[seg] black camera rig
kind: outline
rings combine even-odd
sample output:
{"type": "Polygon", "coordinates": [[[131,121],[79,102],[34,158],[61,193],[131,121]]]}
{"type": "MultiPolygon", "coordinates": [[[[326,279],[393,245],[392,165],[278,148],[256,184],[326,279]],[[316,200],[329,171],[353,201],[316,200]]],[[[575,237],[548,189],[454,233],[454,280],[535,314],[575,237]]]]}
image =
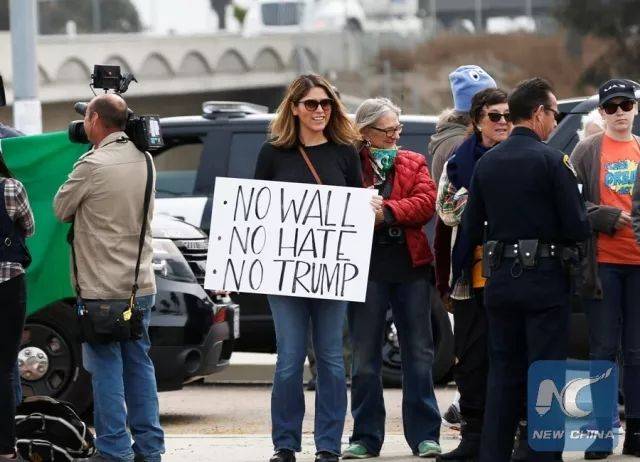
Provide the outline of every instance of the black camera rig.
{"type": "MultiPolygon", "coordinates": [[[[128,117],[124,131],[140,151],[152,151],[162,148],[164,144],[159,121],[159,115],[135,115],[131,109],[127,109],[128,117]]],[[[121,94],[127,91],[130,83],[137,81],[133,75],[129,73],[122,75],[119,66],[101,65],[95,65],[90,86],[95,95],[95,88],[103,89],[106,93],[112,91],[117,94],[121,94]]],[[[72,121],[68,128],[69,139],[73,142],[85,144],[89,143],[84,127],[84,121],[72,121]]],[[[79,114],[84,116],[87,110],[88,102],[76,102],[73,109],[79,114]]]]}

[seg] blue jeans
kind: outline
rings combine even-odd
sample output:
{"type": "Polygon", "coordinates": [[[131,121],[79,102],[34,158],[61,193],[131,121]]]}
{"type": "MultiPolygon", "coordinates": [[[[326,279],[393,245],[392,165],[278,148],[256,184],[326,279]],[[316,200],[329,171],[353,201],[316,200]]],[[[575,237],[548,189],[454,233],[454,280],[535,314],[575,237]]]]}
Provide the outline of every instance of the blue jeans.
{"type": "MultiPolygon", "coordinates": [[[[603,292],[603,300],[583,300],[589,331],[590,358],[594,360],[608,360],[615,363],[621,344],[623,363],[623,386],[625,398],[625,414],[627,418],[640,418],[640,336],[637,332],[640,328],[640,265],[599,264],[598,270],[603,292]]],[[[617,419],[617,405],[612,411],[617,419]]]]}
{"type": "Polygon", "coordinates": [[[148,353],[150,346],[148,331],[151,310],[155,302],[155,295],[137,297],[138,305],[144,309],[143,323],[145,328],[143,338],[137,341],[115,342],[107,344],[93,344],[83,343],[83,351],[84,367],[92,376],[94,404],[94,421],[96,432],[95,446],[101,454],[110,460],[128,462],[133,461],[134,453],[143,456],[148,462],[159,462],[164,451],[164,434],[159,421],[159,408],[154,368],[148,353]],[[127,423],[130,427],[131,435],[127,430],[127,423]],[[132,448],[131,437],[134,441],[132,448]]]}
{"type": "Polygon", "coordinates": [[[402,412],[405,438],[413,452],[417,454],[419,444],[425,440],[439,441],[441,419],[435,396],[432,374],[434,358],[434,346],[432,332],[430,299],[433,288],[425,278],[411,282],[396,283],[369,281],[365,303],[350,303],[349,308],[349,324],[352,346],[352,364],[351,409],[354,420],[354,429],[350,441],[364,445],[371,454],[379,454],[384,439],[385,413],[381,373],[383,337],[385,332],[387,310],[390,303],[402,353],[403,395],[402,412]]]}
{"type": "Polygon", "coordinates": [[[305,410],[305,404],[303,388],[303,375],[306,353],[308,326],[311,320],[313,341],[317,364],[317,375],[314,436],[317,451],[326,451],[336,454],[342,453],[340,446],[346,413],[347,403],[345,372],[342,347],[342,335],[345,318],[347,302],[330,300],[276,296],[267,296],[275,326],[278,353],[271,400],[272,437],[275,450],[285,449],[301,451],[302,422],[305,410]]]}

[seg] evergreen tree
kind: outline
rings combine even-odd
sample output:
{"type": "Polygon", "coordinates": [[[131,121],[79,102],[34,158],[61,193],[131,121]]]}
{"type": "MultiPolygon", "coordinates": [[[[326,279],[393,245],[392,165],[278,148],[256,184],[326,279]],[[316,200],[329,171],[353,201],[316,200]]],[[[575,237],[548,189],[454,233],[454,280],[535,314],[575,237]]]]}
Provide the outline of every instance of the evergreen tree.
{"type": "Polygon", "coordinates": [[[612,77],[624,77],[636,80],[640,75],[640,0],[564,0],[561,5],[557,8],[556,15],[559,22],[581,35],[591,35],[610,40],[611,46],[581,75],[581,83],[586,84],[597,85],[612,77]]]}

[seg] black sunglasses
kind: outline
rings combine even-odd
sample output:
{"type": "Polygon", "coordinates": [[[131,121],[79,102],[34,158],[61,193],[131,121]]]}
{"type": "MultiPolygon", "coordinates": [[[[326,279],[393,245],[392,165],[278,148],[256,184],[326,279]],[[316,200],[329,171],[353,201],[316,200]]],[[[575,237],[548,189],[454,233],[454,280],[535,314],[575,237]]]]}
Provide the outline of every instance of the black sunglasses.
{"type": "Polygon", "coordinates": [[[316,111],[319,105],[324,111],[328,111],[333,105],[333,100],[328,98],[320,100],[311,99],[303,100],[298,101],[298,104],[303,104],[305,108],[309,111],[316,111]]]}
{"type": "Polygon", "coordinates": [[[606,114],[611,115],[615,114],[619,107],[625,112],[629,112],[634,108],[635,104],[634,100],[627,99],[622,101],[619,103],[607,102],[602,105],[602,107],[606,114]]]}
{"type": "Polygon", "coordinates": [[[498,123],[503,117],[506,123],[510,122],[510,113],[508,112],[503,113],[495,112],[487,112],[487,116],[491,122],[498,123]]]}
{"type": "Polygon", "coordinates": [[[546,111],[551,111],[554,115],[554,119],[557,121],[555,122],[559,122],[561,118],[561,113],[557,110],[549,106],[543,105],[543,109],[546,111]]]}

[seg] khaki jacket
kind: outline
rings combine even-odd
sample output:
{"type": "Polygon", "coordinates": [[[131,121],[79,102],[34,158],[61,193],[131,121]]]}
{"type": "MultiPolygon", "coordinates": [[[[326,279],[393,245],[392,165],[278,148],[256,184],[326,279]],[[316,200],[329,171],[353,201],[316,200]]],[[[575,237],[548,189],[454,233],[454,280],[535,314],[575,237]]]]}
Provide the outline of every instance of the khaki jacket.
{"type": "MultiPolygon", "coordinates": [[[[146,182],[146,164],[143,155],[132,142],[116,142],[120,138],[127,136],[122,132],[116,132],[109,135],[94,149],[81,156],[66,181],[59,189],[54,199],[55,215],[62,221],[68,222],[74,220],[75,237],[74,242],[81,296],[86,299],[127,299],[131,294],[141,226],[146,182]]],[[[151,222],[154,207],[155,185],[155,167],[153,189],[149,208],[147,228],[142,252],[138,282],[138,296],[156,294],[155,277],[152,266],[152,245],[151,222]]],[[[72,283],[76,284],[72,273],[72,283]]]]}

